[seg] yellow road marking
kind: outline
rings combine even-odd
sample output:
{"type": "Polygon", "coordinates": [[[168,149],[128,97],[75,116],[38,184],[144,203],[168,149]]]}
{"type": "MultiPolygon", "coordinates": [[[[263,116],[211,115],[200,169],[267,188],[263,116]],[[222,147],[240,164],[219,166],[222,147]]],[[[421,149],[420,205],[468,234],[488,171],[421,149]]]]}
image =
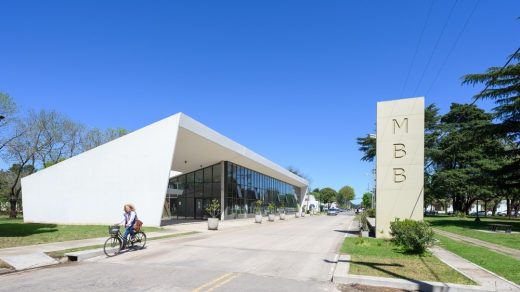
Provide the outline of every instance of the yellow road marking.
{"type": "Polygon", "coordinates": [[[222,286],[236,278],[240,276],[240,274],[234,274],[233,276],[226,279],[225,280],[218,283],[212,287],[207,290],[207,292],[213,291],[214,290],[222,286]]]}
{"type": "Polygon", "coordinates": [[[200,286],[192,291],[193,292],[197,292],[201,291],[205,288],[212,285],[217,283],[222,280],[224,280],[228,277],[232,276],[234,274],[230,272],[231,273],[227,273],[207,283],[200,286]]]}

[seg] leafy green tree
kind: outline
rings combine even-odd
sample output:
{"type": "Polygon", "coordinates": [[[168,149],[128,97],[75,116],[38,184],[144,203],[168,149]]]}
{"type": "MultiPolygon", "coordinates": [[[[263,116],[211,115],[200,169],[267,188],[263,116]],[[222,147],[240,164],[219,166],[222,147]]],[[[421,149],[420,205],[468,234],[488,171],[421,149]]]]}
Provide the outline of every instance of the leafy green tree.
{"type": "Polygon", "coordinates": [[[485,73],[473,74],[468,74],[463,77],[463,84],[473,85],[482,84],[486,85],[485,89],[473,96],[475,100],[487,99],[494,101],[496,106],[492,109],[493,117],[497,123],[490,126],[491,128],[490,132],[500,135],[505,141],[506,145],[500,155],[503,163],[491,175],[498,179],[497,187],[507,200],[508,215],[516,202],[520,200],[517,194],[520,187],[520,49],[518,49],[509,59],[505,66],[501,67],[490,67],[485,73]]]}
{"type": "Polygon", "coordinates": [[[347,205],[347,203],[353,200],[355,196],[355,193],[353,188],[347,185],[346,185],[339,190],[337,194],[337,201],[339,205],[343,206],[347,205]]]}
{"type": "Polygon", "coordinates": [[[320,190],[320,197],[323,203],[330,205],[332,203],[336,200],[337,192],[333,189],[329,187],[327,187],[320,190]]]}
{"type": "Polygon", "coordinates": [[[489,176],[489,172],[497,168],[495,153],[498,153],[503,145],[494,136],[487,132],[492,121],[492,116],[474,105],[452,103],[448,113],[442,117],[440,126],[442,133],[437,143],[437,148],[431,152],[431,158],[436,172],[431,176],[431,188],[437,192],[452,197],[454,211],[467,212],[476,199],[485,199],[491,197],[494,183],[493,178],[489,176]]]}
{"type": "Polygon", "coordinates": [[[362,199],[362,203],[363,207],[368,208],[372,208],[372,204],[371,203],[372,199],[372,195],[374,195],[370,192],[365,192],[363,195],[362,199]]]}
{"type": "Polygon", "coordinates": [[[373,135],[368,135],[366,136],[357,138],[357,144],[359,145],[359,149],[363,154],[362,158],[360,159],[363,161],[371,162],[375,159],[376,155],[376,137],[373,135]]]}

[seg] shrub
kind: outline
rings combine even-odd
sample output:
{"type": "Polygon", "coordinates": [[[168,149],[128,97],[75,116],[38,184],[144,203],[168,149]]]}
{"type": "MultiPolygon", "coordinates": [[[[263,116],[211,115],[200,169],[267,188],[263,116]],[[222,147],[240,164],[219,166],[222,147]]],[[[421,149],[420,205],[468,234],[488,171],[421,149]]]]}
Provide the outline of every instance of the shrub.
{"type": "Polygon", "coordinates": [[[363,212],[359,214],[358,214],[356,218],[359,223],[360,229],[363,231],[369,231],[368,222],[367,212],[363,212]]]}
{"type": "Polygon", "coordinates": [[[206,209],[206,211],[212,218],[216,218],[219,215],[220,211],[220,204],[218,199],[213,199],[209,205],[206,209]]]}
{"type": "Polygon", "coordinates": [[[263,204],[262,200],[257,200],[255,203],[255,212],[258,216],[259,215],[262,213],[262,204],[263,204]]]}
{"type": "Polygon", "coordinates": [[[272,202],[271,201],[268,205],[268,209],[270,214],[274,214],[274,211],[276,207],[274,203],[272,202]]]}
{"type": "Polygon", "coordinates": [[[371,209],[367,209],[367,213],[368,217],[373,218],[375,218],[376,214],[375,209],[373,208],[369,208],[371,209]]]}
{"type": "Polygon", "coordinates": [[[427,247],[433,245],[434,240],[433,236],[434,234],[432,229],[426,222],[407,219],[400,221],[397,217],[396,220],[390,223],[391,234],[394,238],[393,237],[393,242],[408,252],[420,254],[424,253],[427,247]]]}
{"type": "Polygon", "coordinates": [[[461,218],[466,218],[466,214],[465,213],[460,211],[456,211],[454,214],[456,217],[461,218]]]}

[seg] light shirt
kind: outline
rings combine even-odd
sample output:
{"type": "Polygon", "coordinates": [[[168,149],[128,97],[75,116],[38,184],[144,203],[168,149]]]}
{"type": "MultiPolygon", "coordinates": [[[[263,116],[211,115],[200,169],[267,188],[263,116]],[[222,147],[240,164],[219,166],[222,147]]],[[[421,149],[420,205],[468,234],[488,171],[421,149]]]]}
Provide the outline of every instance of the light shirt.
{"type": "Polygon", "coordinates": [[[125,227],[130,227],[134,221],[136,215],[135,211],[130,211],[129,213],[125,212],[123,215],[123,220],[119,223],[120,225],[124,223],[125,223],[125,227]]]}

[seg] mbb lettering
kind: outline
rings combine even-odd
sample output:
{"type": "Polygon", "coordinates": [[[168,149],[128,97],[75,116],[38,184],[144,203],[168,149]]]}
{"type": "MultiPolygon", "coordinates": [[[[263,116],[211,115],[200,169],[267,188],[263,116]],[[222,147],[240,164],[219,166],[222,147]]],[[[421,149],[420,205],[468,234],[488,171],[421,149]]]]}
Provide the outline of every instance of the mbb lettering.
{"type": "MultiPolygon", "coordinates": [[[[402,131],[407,134],[408,132],[408,118],[403,118],[402,120],[392,119],[393,129],[393,134],[396,134],[402,131]]],[[[399,159],[404,158],[407,154],[406,147],[404,143],[393,143],[393,159],[399,159]]],[[[404,168],[393,168],[394,183],[401,183],[406,181],[406,172],[404,168]]]]}

